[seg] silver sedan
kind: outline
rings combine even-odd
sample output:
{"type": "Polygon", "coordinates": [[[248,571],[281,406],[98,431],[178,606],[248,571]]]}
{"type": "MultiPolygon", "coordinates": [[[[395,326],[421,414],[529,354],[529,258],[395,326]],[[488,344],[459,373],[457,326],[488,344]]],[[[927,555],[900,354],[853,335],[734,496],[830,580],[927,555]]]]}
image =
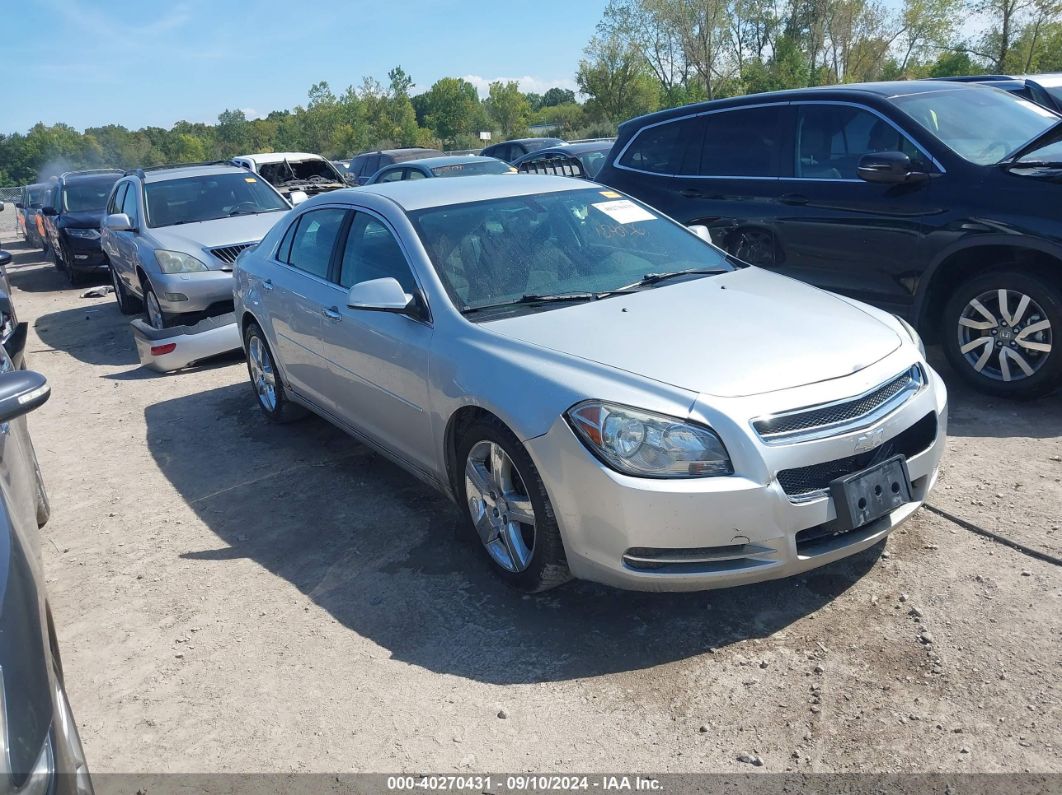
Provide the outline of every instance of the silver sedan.
{"type": "Polygon", "coordinates": [[[946,392],[910,326],[890,314],[736,261],[703,239],[704,230],[688,230],[633,199],[586,181],[534,176],[517,180],[486,176],[377,185],[319,196],[297,208],[235,264],[235,306],[255,396],[270,420],[289,421],[311,410],[334,423],[453,498],[500,576],[525,591],[543,590],[575,576],[627,588],[654,590],[708,589],[782,577],[816,567],[874,545],[914,512],[935,482],[946,427],[946,392]]]}

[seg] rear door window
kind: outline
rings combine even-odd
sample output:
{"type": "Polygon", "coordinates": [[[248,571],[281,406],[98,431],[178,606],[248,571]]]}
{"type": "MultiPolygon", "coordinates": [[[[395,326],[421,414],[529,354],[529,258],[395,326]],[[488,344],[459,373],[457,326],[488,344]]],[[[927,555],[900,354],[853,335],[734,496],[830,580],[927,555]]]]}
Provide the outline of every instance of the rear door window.
{"type": "Polygon", "coordinates": [[[781,120],[787,106],[779,105],[711,113],[704,117],[703,140],[697,171],[700,176],[778,177],[783,144],[781,120]]]}

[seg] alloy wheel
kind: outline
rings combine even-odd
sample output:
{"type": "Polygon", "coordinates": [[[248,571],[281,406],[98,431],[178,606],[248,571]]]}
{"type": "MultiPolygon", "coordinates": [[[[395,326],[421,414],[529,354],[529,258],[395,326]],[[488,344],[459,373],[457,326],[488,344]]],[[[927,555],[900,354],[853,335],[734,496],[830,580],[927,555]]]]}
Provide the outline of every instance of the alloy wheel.
{"type": "Polygon", "coordinates": [[[162,311],[157,298],[153,290],[146,290],[145,303],[147,311],[149,324],[154,328],[159,329],[163,329],[165,325],[162,311]]]}
{"type": "Polygon", "coordinates": [[[525,571],[530,564],[534,553],[536,534],[536,519],[534,509],[523,479],[513,461],[499,444],[486,439],[475,444],[469,452],[465,464],[465,486],[467,502],[471,518],[481,541],[492,559],[505,570],[515,573],[525,571]]]}
{"type": "Polygon", "coordinates": [[[1031,377],[1045,365],[1051,353],[1053,332],[1051,323],[1042,307],[1028,295],[1016,290],[996,289],[982,293],[967,303],[959,317],[957,329],[959,350],[969,365],[978,373],[993,380],[1008,382],[1019,381],[1031,377]]]}
{"type": "Polygon", "coordinates": [[[248,346],[248,359],[252,382],[260,402],[267,411],[274,412],[277,406],[276,377],[271,355],[260,337],[256,335],[251,335],[248,346]]]}

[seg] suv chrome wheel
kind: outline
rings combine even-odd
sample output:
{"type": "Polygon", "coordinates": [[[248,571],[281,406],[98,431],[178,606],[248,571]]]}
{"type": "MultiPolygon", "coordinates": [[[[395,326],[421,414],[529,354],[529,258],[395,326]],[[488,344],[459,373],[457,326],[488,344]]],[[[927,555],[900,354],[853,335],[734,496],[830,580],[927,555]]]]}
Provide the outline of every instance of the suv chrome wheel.
{"type": "Polygon", "coordinates": [[[969,365],[978,373],[991,379],[1006,382],[1019,381],[1034,375],[1047,361],[1052,349],[1053,329],[1045,311],[1031,296],[1016,290],[998,289],[984,292],[969,301],[959,317],[957,329],[959,350],[969,365]]]}
{"type": "Polygon", "coordinates": [[[259,400],[267,411],[274,412],[277,406],[276,383],[275,373],[271,356],[259,336],[253,335],[249,338],[248,353],[248,361],[252,382],[259,400]]]}
{"type": "Polygon", "coordinates": [[[465,488],[470,516],[481,541],[492,559],[506,571],[515,573],[525,571],[531,563],[536,539],[536,515],[522,476],[512,460],[501,446],[494,441],[484,440],[476,443],[467,454],[465,465],[465,488]]]}
{"type": "Polygon", "coordinates": [[[156,295],[152,289],[148,288],[145,292],[145,296],[144,300],[148,321],[153,328],[160,329],[166,328],[163,314],[156,295]]]}

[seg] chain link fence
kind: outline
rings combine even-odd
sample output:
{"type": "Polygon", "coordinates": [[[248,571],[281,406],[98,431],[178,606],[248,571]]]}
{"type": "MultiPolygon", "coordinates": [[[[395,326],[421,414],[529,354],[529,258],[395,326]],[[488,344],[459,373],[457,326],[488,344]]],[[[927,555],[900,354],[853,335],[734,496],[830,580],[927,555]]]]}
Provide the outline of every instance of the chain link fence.
{"type": "Polygon", "coordinates": [[[0,187],[0,201],[13,203],[19,200],[20,196],[21,196],[22,186],[16,186],[12,187],[0,187]]]}

